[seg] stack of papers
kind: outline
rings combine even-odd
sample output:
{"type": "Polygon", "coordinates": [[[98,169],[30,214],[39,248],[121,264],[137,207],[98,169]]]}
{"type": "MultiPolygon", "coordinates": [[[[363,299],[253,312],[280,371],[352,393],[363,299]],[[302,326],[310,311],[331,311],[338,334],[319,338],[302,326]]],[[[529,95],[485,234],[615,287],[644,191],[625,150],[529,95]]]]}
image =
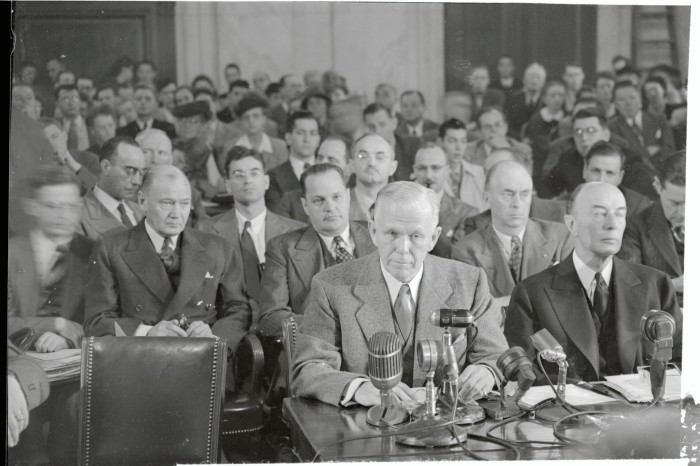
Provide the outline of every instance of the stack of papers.
{"type": "Polygon", "coordinates": [[[80,377],[81,363],[81,349],[66,349],[51,353],[41,353],[32,351],[28,351],[26,355],[39,364],[43,368],[47,375],[50,382],[73,379],[80,377]]]}
{"type": "MultiPolygon", "coordinates": [[[[638,402],[643,403],[653,401],[651,390],[651,386],[648,372],[643,371],[636,374],[630,374],[611,376],[606,376],[604,384],[618,392],[631,402],[638,402]]],[[[677,369],[668,369],[666,374],[664,401],[676,401],[681,399],[681,375],[677,369]]]]}
{"type": "MultiPolygon", "coordinates": [[[[572,384],[567,384],[565,390],[565,401],[570,404],[576,406],[599,404],[618,401],[616,399],[588,390],[572,384]]],[[[526,393],[519,403],[528,408],[529,408],[544,400],[555,396],[550,386],[541,386],[531,387],[526,393]]]]}

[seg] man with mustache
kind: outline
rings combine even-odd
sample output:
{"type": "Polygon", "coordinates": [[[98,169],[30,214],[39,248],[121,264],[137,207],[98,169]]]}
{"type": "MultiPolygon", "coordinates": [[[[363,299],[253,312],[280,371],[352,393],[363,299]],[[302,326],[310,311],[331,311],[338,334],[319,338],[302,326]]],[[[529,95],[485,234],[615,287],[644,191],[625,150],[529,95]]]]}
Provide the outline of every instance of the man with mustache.
{"type": "Polygon", "coordinates": [[[376,200],[376,196],[380,189],[387,185],[391,176],[395,173],[397,166],[394,150],[389,142],[381,136],[376,134],[367,134],[359,139],[354,145],[351,151],[352,156],[351,165],[356,177],[356,186],[350,190],[350,220],[369,221],[369,209],[376,200]]]}

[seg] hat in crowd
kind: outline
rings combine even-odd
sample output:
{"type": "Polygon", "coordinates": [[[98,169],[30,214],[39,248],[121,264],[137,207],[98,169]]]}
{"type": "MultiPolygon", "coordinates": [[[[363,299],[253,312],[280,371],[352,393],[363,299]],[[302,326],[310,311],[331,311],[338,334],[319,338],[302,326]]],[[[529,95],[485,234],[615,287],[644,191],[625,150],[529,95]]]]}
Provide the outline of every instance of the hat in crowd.
{"type": "Polygon", "coordinates": [[[235,113],[238,118],[240,118],[249,110],[260,107],[264,110],[269,107],[268,99],[256,92],[248,92],[242,97],[238,103],[235,108],[235,113]]]}
{"type": "Polygon", "coordinates": [[[211,110],[208,103],[203,101],[195,101],[189,103],[178,106],[172,110],[172,114],[177,118],[186,118],[201,115],[206,120],[210,120],[212,116],[211,110]]]}

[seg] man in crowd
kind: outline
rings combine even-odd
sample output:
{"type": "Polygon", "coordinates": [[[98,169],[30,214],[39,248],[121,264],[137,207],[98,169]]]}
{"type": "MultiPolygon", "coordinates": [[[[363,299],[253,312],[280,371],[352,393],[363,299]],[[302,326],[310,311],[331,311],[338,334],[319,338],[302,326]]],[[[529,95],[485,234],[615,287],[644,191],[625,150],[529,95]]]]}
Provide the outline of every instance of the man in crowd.
{"type": "Polygon", "coordinates": [[[258,325],[259,330],[268,335],[281,336],[282,320],[292,315],[300,322],[307,306],[307,299],[312,279],[321,270],[368,254],[374,250],[367,227],[360,223],[348,221],[350,201],[343,174],[339,167],[329,164],[316,164],[305,170],[301,180],[303,196],[302,204],[310,220],[310,227],[286,233],[267,245],[265,268],[262,278],[261,313],[258,325]]]}
{"type": "Polygon", "coordinates": [[[585,78],[585,74],[581,65],[577,63],[567,63],[562,77],[566,89],[564,103],[564,109],[566,113],[572,113],[580,90],[581,90],[585,78]]]}
{"type": "Polygon", "coordinates": [[[602,71],[596,74],[594,85],[594,90],[596,95],[596,99],[600,105],[606,118],[610,119],[616,115],[616,109],[613,100],[613,93],[616,81],[615,76],[610,72],[606,71],[602,71]]]}
{"type": "Polygon", "coordinates": [[[402,136],[407,136],[422,137],[424,133],[431,131],[437,128],[438,124],[430,120],[425,118],[426,102],[423,94],[417,90],[409,90],[402,93],[400,99],[400,104],[402,120],[396,129],[396,133],[402,136]]]}
{"type": "Polygon", "coordinates": [[[312,281],[310,295],[298,336],[293,365],[292,390],[297,396],[314,398],[333,405],[359,404],[369,406],[380,403],[379,391],[367,379],[367,342],[378,331],[394,332],[402,342],[403,362],[402,382],[393,390],[400,400],[414,398],[409,386],[422,387],[427,376],[420,369],[413,353],[419,339],[441,339],[444,330],[430,323],[429,317],[434,308],[470,308],[479,324],[479,334],[469,347],[462,329],[452,329],[457,360],[465,361],[466,367],[459,376],[460,398],[467,400],[482,397],[500,381],[500,373],[494,369],[496,358],[508,348],[497,321],[498,311],[493,307],[485,273],[474,267],[428,255],[442,231],[438,226],[439,199],[436,193],[416,183],[396,182],[388,185],[379,193],[370,225],[371,237],[378,249],[377,253],[319,273],[312,281]]]}
{"type": "Polygon", "coordinates": [[[155,66],[153,62],[149,60],[142,60],[137,64],[135,68],[136,82],[137,85],[142,85],[150,87],[155,89],[156,85],[156,81],[157,71],[155,66]]]}
{"type": "Polygon", "coordinates": [[[369,221],[370,217],[369,210],[376,200],[376,196],[380,189],[386,186],[397,168],[397,162],[394,157],[394,151],[390,144],[382,137],[376,134],[369,134],[360,138],[355,144],[352,149],[351,166],[356,178],[356,186],[350,190],[350,220],[369,221]]]}
{"type": "Polygon", "coordinates": [[[231,123],[236,119],[236,115],[235,111],[236,107],[240,101],[250,90],[250,86],[247,81],[238,79],[230,84],[226,100],[226,108],[217,113],[217,119],[224,123],[231,123]]]}
{"type": "Polygon", "coordinates": [[[94,107],[87,116],[86,121],[90,134],[90,138],[93,144],[88,151],[99,155],[102,145],[110,139],[116,136],[116,123],[114,111],[111,107],[102,104],[94,107]]]}
{"type": "Polygon", "coordinates": [[[80,112],[80,96],[77,88],[73,85],[63,85],[56,88],[55,94],[58,108],[62,121],[61,129],[65,131],[68,136],[68,149],[75,150],[87,150],[90,144],[87,127],[83,118],[80,112]]]}
{"type": "Polygon", "coordinates": [[[505,107],[505,111],[510,129],[516,134],[520,134],[522,127],[539,108],[541,104],[542,90],[546,80],[546,71],[543,66],[538,63],[532,63],[526,68],[523,79],[523,87],[522,91],[513,93],[506,103],[505,107]]]}
{"type": "MultiPolygon", "coordinates": [[[[620,248],[625,227],[626,208],[624,197],[617,188],[607,183],[593,182],[583,184],[574,191],[566,221],[567,227],[575,239],[574,252],[562,262],[524,280],[514,290],[505,321],[505,334],[510,345],[523,347],[532,360],[536,355],[530,336],[542,329],[547,329],[562,347],[569,364],[568,373],[570,377],[586,381],[597,381],[608,375],[632,373],[638,365],[646,364],[640,344],[640,319],[649,309],[659,309],[669,313],[675,318],[677,326],[673,350],[679,350],[682,333],[681,317],[671,279],[664,273],[646,266],[630,263],[614,256],[620,248]]],[[[556,372],[556,366],[545,363],[546,372],[556,372]]]]}
{"type": "Polygon", "coordinates": [[[495,89],[489,88],[490,78],[488,67],[482,63],[474,67],[469,75],[468,80],[469,88],[474,106],[474,112],[478,114],[484,107],[497,107],[502,108],[506,100],[504,93],[495,89]]]}
{"type": "Polygon", "coordinates": [[[145,85],[136,85],[134,92],[134,105],[137,116],[136,120],[123,127],[118,129],[117,133],[121,136],[125,136],[133,138],[140,132],[152,128],[159,129],[165,132],[169,138],[174,139],[176,135],[175,127],[168,122],[155,119],[155,116],[158,110],[158,102],[155,89],[145,85]]]}
{"type": "Polygon", "coordinates": [[[342,137],[348,147],[349,147],[366,132],[363,119],[362,107],[358,98],[351,98],[341,101],[333,102],[328,111],[328,117],[331,133],[338,136],[342,137]]]}
{"type": "Polygon", "coordinates": [[[386,107],[375,103],[367,106],[363,111],[363,116],[364,122],[369,131],[383,137],[392,146],[397,166],[393,180],[408,180],[411,174],[416,152],[420,144],[420,140],[415,137],[406,136],[408,137],[399,136],[396,132],[398,121],[396,115],[386,107]]]}
{"type": "Polygon", "coordinates": [[[481,110],[477,117],[477,122],[482,135],[481,139],[468,143],[465,156],[466,160],[474,164],[483,166],[484,162],[487,157],[494,149],[505,148],[509,147],[524,154],[530,159],[532,158],[532,152],[530,147],[526,144],[518,141],[512,137],[508,136],[509,127],[505,115],[501,109],[497,107],[486,107],[481,110]]]}
{"type": "Polygon", "coordinates": [[[491,88],[502,91],[508,99],[513,93],[522,89],[522,82],[515,75],[515,66],[513,58],[504,54],[498,59],[497,70],[498,78],[490,83],[491,88]]]}
{"type": "Polygon", "coordinates": [[[234,82],[241,79],[241,74],[240,67],[235,63],[230,63],[225,66],[224,71],[224,76],[227,86],[229,86],[234,82]]]}
{"type": "Polygon", "coordinates": [[[514,161],[506,160],[497,163],[488,170],[486,184],[485,197],[490,207],[491,217],[491,225],[479,229],[461,239],[452,249],[452,258],[480,267],[486,271],[492,296],[501,299],[499,305],[507,306],[512,292],[516,285],[529,276],[539,272],[567,257],[573,249],[573,243],[566,228],[563,224],[529,217],[533,192],[532,178],[524,166],[514,161]]]}
{"type": "Polygon", "coordinates": [[[76,86],[78,90],[81,97],[91,103],[95,97],[96,93],[96,89],[92,78],[88,76],[79,76],[76,80],[76,86]]]}
{"type": "Polygon", "coordinates": [[[282,77],[279,82],[279,92],[281,99],[281,101],[279,105],[271,109],[270,118],[277,124],[278,128],[287,128],[287,119],[292,111],[291,104],[292,102],[300,97],[304,89],[304,85],[303,82],[299,76],[293,74],[289,74],[282,77]]]}
{"type": "Polygon", "coordinates": [[[101,149],[100,160],[101,172],[100,177],[95,187],[84,196],[80,225],[80,233],[92,239],[99,239],[112,233],[128,229],[137,224],[142,218],[141,210],[134,200],[141,185],[143,173],[146,165],[144,153],[137,143],[133,139],[124,137],[115,137],[106,142],[101,149]]]}
{"type": "Polygon", "coordinates": [[[389,109],[392,114],[395,114],[398,101],[398,93],[396,87],[388,83],[381,83],[376,86],[374,95],[375,97],[375,103],[385,108],[389,109]]]}

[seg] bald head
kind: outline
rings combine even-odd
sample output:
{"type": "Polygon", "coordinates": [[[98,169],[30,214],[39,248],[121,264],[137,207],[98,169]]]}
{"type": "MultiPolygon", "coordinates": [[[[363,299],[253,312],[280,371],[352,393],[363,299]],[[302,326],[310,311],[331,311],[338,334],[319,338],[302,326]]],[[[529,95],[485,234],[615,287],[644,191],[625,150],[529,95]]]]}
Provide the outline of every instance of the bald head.
{"type": "Polygon", "coordinates": [[[169,184],[173,185],[178,184],[183,184],[189,187],[189,181],[185,174],[181,170],[174,166],[170,165],[157,165],[152,167],[146,172],[141,189],[142,192],[147,192],[155,186],[163,184],[169,184]]]}
{"type": "Polygon", "coordinates": [[[387,140],[376,134],[367,134],[359,139],[354,145],[352,149],[352,166],[358,183],[367,186],[382,186],[387,184],[390,176],[393,175],[397,167],[394,150],[387,140]]]}
{"type": "Polygon", "coordinates": [[[413,169],[416,182],[437,192],[441,192],[450,173],[449,170],[447,156],[441,147],[434,144],[418,149],[415,157],[415,161],[413,169]]]}
{"type": "Polygon", "coordinates": [[[524,166],[530,175],[532,171],[531,160],[528,159],[526,155],[509,147],[504,148],[498,148],[491,151],[491,152],[484,161],[484,170],[487,172],[496,164],[502,161],[508,160],[517,162],[524,166]]]}
{"type": "Polygon", "coordinates": [[[526,226],[529,215],[533,186],[532,179],[526,169],[519,163],[505,159],[491,167],[487,173],[484,196],[491,209],[492,225],[500,232],[510,236],[515,236],[520,234],[526,226]]]}

